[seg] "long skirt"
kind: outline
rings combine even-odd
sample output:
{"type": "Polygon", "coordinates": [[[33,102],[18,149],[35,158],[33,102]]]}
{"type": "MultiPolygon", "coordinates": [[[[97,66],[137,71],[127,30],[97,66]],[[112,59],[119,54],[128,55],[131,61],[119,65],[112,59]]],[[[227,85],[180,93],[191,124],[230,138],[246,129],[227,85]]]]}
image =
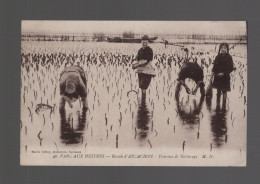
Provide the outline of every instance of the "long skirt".
{"type": "Polygon", "coordinates": [[[147,89],[150,84],[152,76],[152,75],[142,73],[138,73],[139,83],[139,88],[143,89],[147,89]]]}
{"type": "Polygon", "coordinates": [[[223,77],[219,77],[215,75],[214,77],[213,86],[212,84],[213,88],[215,88],[225,92],[227,91],[231,91],[230,84],[230,76],[229,74],[225,74],[223,77]]]}

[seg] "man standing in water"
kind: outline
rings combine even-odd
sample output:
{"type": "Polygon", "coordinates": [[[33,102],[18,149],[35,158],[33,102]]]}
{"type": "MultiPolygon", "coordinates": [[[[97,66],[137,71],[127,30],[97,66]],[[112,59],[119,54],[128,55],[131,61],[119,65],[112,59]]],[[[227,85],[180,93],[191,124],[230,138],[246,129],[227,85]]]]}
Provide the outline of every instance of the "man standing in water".
{"type": "Polygon", "coordinates": [[[134,63],[132,68],[137,70],[139,81],[139,88],[141,88],[142,92],[142,97],[145,98],[146,96],[146,90],[150,84],[151,80],[151,78],[155,76],[156,75],[155,72],[154,68],[151,66],[151,62],[153,59],[153,50],[148,46],[149,38],[146,34],[142,38],[142,47],[143,48],[139,49],[136,59],[139,62],[135,64],[134,63]]]}
{"type": "Polygon", "coordinates": [[[64,69],[60,76],[60,93],[61,97],[60,102],[60,110],[63,110],[65,106],[66,100],[71,108],[72,106],[72,102],[75,102],[80,96],[83,106],[83,110],[87,110],[87,96],[86,79],[84,71],[81,67],[77,66],[71,66],[64,69]]]}
{"type": "Polygon", "coordinates": [[[166,49],[167,47],[168,43],[169,44],[168,40],[165,40],[163,39],[165,46],[166,49]]]}
{"type": "Polygon", "coordinates": [[[203,81],[204,76],[203,73],[203,69],[199,66],[197,62],[190,62],[187,58],[188,49],[185,50],[186,54],[186,59],[184,60],[184,64],[183,64],[179,73],[179,76],[177,80],[179,81],[176,88],[175,96],[178,97],[182,85],[185,88],[187,93],[190,94],[191,92],[191,91],[188,87],[185,82],[185,79],[189,78],[193,80],[196,84],[196,86],[194,90],[192,92],[193,95],[195,95],[199,87],[200,89],[201,96],[205,96],[205,89],[204,87],[205,85],[203,81]]]}

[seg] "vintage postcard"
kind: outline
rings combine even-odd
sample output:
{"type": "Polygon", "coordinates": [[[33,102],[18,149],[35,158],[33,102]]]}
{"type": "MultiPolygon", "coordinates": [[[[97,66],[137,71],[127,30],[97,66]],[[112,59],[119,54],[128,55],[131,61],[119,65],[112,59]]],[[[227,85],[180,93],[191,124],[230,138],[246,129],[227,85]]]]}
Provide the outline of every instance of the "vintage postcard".
{"type": "Polygon", "coordinates": [[[85,166],[246,166],[247,138],[247,27],[246,21],[47,21],[26,20],[21,22],[21,107],[20,130],[20,165],[85,166]]]}

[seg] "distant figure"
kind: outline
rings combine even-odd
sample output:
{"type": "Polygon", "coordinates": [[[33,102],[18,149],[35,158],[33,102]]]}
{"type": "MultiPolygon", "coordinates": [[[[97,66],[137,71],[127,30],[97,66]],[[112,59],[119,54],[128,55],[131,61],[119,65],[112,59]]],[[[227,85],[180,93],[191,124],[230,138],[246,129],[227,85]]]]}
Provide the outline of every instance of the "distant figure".
{"type": "Polygon", "coordinates": [[[64,69],[60,76],[60,93],[61,97],[60,102],[60,110],[64,109],[66,101],[72,108],[72,102],[75,102],[80,96],[83,106],[83,110],[87,110],[87,90],[86,85],[87,87],[86,79],[84,71],[81,67],[77,66],[71,66],[64,69]]]}
{"type": "Polygon", "coordinates": [[[184,58],[185,60],[189,60],[189,58],[188,58],[189,56],[189,52],[188,48],[184,48],[184,58]]]}
{"type": "Polygon", "coordinates": [[[167,48],[167,45],[170,43],[166,40],[164,40],[165,48],[167,48]]]}
{"type": "Polygon", "coordinates": [[[185,62],[181,68],[180,73],[179,71],[179,76],[177,80],[179,81],[177,85],[176,90],[175,97],[179,96],[179,93],[182,85],[185,88],[187,93],[190,94],[191,92],[191,91],[185,83],[185,79],[189,78],[193,80],[196,84],[196,86],[194,90],[192,92],[193,95],[195,95],[199,87],[200,87],[200,92],[203,97],[205,95],[205,91],[204,87],[205,85],[203,81],[204,76],[203,73],[203,69],[195,62],[185,62]]]}
{"type": "Polygon", "coordinates": [[[214,80],[212,86],[212,87],[217,89],[217,100],[218,104],[220,102],[221,92],[223,93],[223,104],[227,103],[226,102],[227,95],[227,91],[230,91],[230,74],[233,70],[233,61],[232,57],[229,53],[229,45],[226,43],[222,43],[221,45],[220,43],[218,54],[215,59],[213,66],[212,73],[213,71],[214,80]]]}
{"type": "Polygon", "coordinates": [[[139,81],[139,88],[143,89],[142,90],[142,96],[145,97],[146,95],[146,90],[150,84],[151,80],[151,78],[155,76],[156,75],[155,72],[154,68],[151,66],[151,62],[153,59],[153,51],[148,45],[149,37],[146,35],[142,37],[142,47],[143,48],[139,49],[136,60],[139,62],[135,64],[134,63],[132,68],[137,70],[139,81]]]}

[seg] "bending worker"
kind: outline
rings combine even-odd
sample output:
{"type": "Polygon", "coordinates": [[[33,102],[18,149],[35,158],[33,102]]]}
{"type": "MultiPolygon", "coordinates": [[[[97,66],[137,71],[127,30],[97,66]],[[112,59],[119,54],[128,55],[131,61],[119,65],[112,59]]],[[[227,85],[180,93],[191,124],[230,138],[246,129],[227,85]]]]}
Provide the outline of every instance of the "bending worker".
{"type": "Polygon", "coordinates": [[[192,92],[193,95],[195,95],[198,89],[199,88],[200,88],[200,92],[203,97],[205,94],[205,89],[204,87],[205,85],[203,81],[204,76],[203,73],[203,69],[199,66],[197,62],[188,62],[184,63],[179,74],[177,88],[176,86],[176,91],[175,96],[179,96],[179,93],[182,85],[185,88],[187,93],[190,94],[191,92],[191,91],[185,82],[185,79],[189,78],[193,80],[196,84],[196,86],[194,90],[192,92]]]}
{"type": "Polygon", "coordinates": [[[81,67],[77,66],[71,66],[64,69],[60,76],[60,93],[61,97],[60,102],[60,110],[64,109],[66,101],[72,109],[72,103],[75,102],[80,96],[83,106],[83,110],[87,110],[87,90],[86,79],[84,71],[81,67]]]}

